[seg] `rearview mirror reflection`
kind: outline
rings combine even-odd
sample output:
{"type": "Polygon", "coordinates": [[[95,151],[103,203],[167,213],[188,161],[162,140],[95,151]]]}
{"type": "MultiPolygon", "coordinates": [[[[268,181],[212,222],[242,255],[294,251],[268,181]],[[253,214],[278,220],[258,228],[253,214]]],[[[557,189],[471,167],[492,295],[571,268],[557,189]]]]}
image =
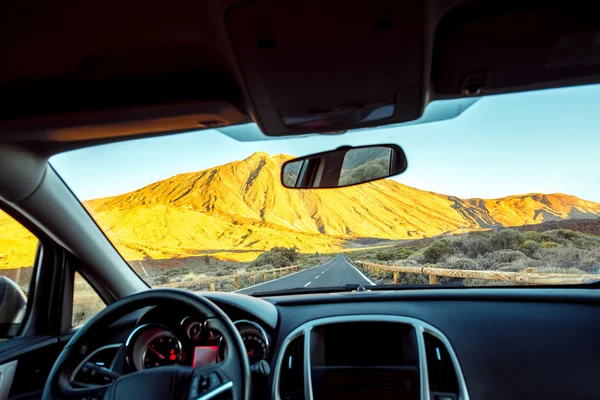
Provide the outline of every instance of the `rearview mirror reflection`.
{"type": "Polygon", "coordinates": [[[288,161],[283,165],[281,177],[283,185],[288,188],[304,189],[331,188],[340,188],[373,181],[400,174],[407,169],[407,161],[403,151],[398,145],[373,145],[375,146],[351,147],[343,147],[330,151],[307,156],[288,161]]]}

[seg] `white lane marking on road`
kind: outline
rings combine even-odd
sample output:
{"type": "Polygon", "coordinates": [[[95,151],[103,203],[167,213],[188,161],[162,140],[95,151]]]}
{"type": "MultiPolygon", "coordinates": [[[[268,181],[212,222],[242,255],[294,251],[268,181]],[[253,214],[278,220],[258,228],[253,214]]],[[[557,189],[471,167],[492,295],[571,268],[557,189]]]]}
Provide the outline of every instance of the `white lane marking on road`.
{"type": "Polygon", "coordinates": [[[303,286],[306,287],[309,285],[310,285],[311,282],[309,281],[308,283],[303,286]]]}
{"type": "Polygon", "coordinates": [[[343,255],[344,262],[350,266],[364,278],[370,285],[375,286],[377,285],[368,278],[359,270],[347,261],[345,257],[343,255]]]}
{"type": "Polygon", "coordinates": [[[320,275],[318,275],[314,278],[317,279],[318,279],[320,275]]]}
{"type": "Polygon", "coordinates": [[[269,283],[274,282],[278,280],[287,278],[293,276],[293,275],[305,272],[315,268],[322,267],[322,265],[317,266],[313,267],[307,269],[301,270],[285,276],[267,281],[251,286],[234,291],[233,293],[243,291],[259,286],[269,283]]]}

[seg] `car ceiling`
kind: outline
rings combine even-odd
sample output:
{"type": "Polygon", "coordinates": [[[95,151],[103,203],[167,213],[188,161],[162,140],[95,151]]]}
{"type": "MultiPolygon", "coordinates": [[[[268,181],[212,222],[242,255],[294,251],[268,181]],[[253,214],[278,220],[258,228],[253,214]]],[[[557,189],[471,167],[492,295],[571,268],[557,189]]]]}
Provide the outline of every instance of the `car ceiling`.
{"type": "Polygon", "coordinates": [[[542,2],[431,0],[360,0],[350,3],[343,0],[255,1],[177,0],[166,2],[109,0],[101,2],[57,1],[1,2],[0,7],[0,44],[4,55],[0,68],[0,90],[5,100],[0,110],[0,140],[16,142],[46,156],[65,150],[129,138],[219,127],[253,121],[269,136],[295,135],[402,123],[420,118],[427,104],[435,100],[599,82],[600,72],[600,20],[594,2],[542,2]],[[384,119],[372,120],[341,118],[325,124],[293,126],[284,120],[284,115],[363,115],[378,104],[393,105],[393,114],[384,119]]]}

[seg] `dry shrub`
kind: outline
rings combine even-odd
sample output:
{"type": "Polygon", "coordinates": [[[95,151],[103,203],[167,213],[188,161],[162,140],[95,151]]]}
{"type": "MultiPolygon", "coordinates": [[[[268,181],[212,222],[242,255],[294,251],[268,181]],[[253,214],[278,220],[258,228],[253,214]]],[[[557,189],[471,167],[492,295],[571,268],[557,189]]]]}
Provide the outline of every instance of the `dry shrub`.
{"type": "Polygon", "coordinates": [[[528,258],[525,254],[520,251],[514,250],[500,250],[494,252],[490,254],[490,258],[496,263],[510,263],[514,262],[518,260],[528,258]]]}
{"type": "Polygon", "coordinates": [[[476,261],[469,258],[462,257],[456,256],[450,256],[443,262],[438,264],[437,267],[442,268],[454,269],[465,270],[476,270],[480,269],[476,261]]]}
{"type": "Polygon", "coordinates": [[[558,246],[558,247],[541,250],[536,253],[536,257],[540,260],[545,267],[554,268],[574,268],[587,272],[597,272],[600,268],[600,252],[598,251],[585,250],[570,246],[558,246]]]}

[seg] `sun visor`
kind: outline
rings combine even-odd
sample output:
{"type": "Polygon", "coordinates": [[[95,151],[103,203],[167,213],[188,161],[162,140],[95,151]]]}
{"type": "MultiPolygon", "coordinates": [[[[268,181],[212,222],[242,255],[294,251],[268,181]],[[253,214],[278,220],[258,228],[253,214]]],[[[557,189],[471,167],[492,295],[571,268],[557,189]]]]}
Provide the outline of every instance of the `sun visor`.
{"type": "Polygon", "coordinates": [[[525,8],[523,2],[480,2],[477,6],[464,6],[449,13],[440,23],[436,32],[434,49],[433,87],[435,92],[444,95],[492,94],[520,90],[539,89],[600,81],[600,32],[599,5],[594,1],[578,2],[533,2],[537,7],[525,8]]]}
{"type": "Polygon", "coordinates": [[[386,0],[353,2],[350,7],[348,1],[285,1],[260,0],[232,7],[227,14],[228,31],[252,102],[255,119],[265,134],[273,136],[336,131],[409,121],[420,117],[424,104],[422,77],[423,57],[423,15],[422,2],[415,0],[400,2],[386,0]]]}

